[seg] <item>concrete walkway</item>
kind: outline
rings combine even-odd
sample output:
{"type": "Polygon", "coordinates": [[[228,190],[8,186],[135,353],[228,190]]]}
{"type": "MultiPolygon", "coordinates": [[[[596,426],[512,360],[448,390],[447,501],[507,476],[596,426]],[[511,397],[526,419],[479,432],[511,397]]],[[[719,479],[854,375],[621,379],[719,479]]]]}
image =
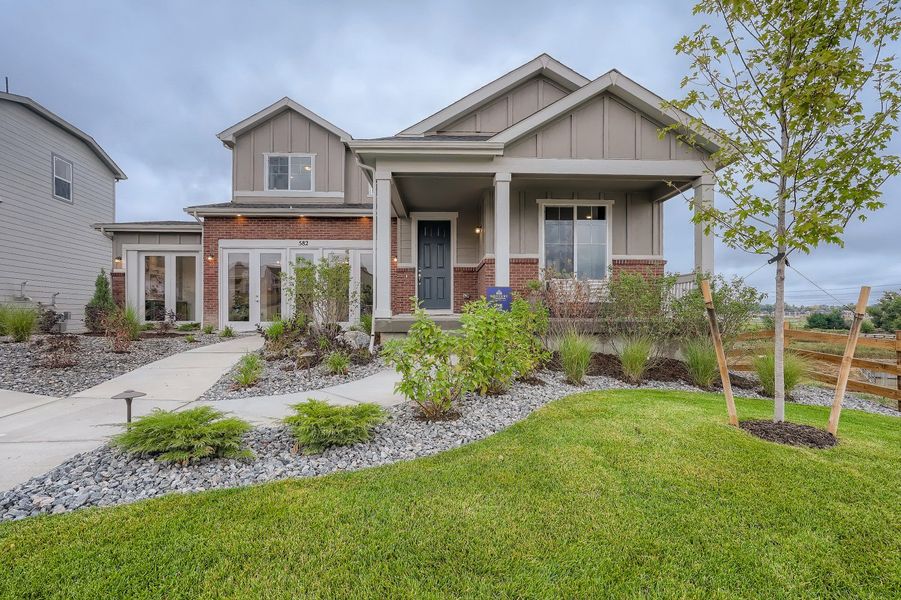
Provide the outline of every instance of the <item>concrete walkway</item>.
{"type": "Polygon", "coordinates": [[[272,424],[290,413],[290,405],[313,397],[341,405],[372,401],[386,407],[402,402],[403,398],[392,392],[399,375],[388,369],[356,381],[308,392],[217,401],[198,402],[197,398],[234,366],[243,354],[261,348],[262,340],[257,336],[239,338],[183,352],[149,364],[66,398],[58,398],[0,390],[0,492],[52,468],[76,454],[94,449],[122,430],[125,419],[125,402],[111,400],[111,396],[130,388],[148,394],[133,402],[133,416],[145,415],[155,408],[174,410],[205,404],[233,414],[257,425],[272,424]]]}

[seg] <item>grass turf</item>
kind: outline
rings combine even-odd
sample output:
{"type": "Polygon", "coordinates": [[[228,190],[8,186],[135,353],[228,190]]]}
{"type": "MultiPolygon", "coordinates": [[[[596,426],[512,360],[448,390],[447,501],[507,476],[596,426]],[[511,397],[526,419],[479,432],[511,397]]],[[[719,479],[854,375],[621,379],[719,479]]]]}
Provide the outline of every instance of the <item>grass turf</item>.
{"type": "MultiPolygon", "coordinates": [[[[897,597],[901,589],[901,432],[898,420],[846,410],[842,417],[839,446],[822,452],[770,444],[727,426],[721,396],[637,390],[580,394],[555,402],[509,430],[481,442],[434,457],[347,474],[153,500],[113,509],[97,509],[0,525],[0,597],[21,598],[373,597],[377,598],[498,597],[897,597]]],[[[795,422],[824,426],[829,413],[824,408],[788,405],[788,417],[795,422]]],[[[741,418],[767,418],[773,405],[761,400],[738,400],[741,418]]]]}

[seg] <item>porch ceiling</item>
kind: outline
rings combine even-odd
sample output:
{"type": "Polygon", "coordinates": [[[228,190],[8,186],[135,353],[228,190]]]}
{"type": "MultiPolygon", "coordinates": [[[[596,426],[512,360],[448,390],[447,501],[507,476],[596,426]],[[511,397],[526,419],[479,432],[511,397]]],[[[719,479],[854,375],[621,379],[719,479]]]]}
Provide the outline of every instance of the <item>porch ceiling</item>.
{"type": "MultiPolygon", "coordinates": [[[[395,184],[407,211],[453,211],[472,205],[480,200],[484,191],[494,189],[493,175],[473,174],[415,173],[415,174],[394,174],[395,184]]],[[[627,178],[611,176],[575,176],[571,175],[547,176],[514,176],[511,184],[512,190],[535,189],[544,190],[558,188],[570,191],[648,192],[652,200],[661,201],[673,196],[676,192],[668,183],[660,178],[627,178]]],[[[680,188],[692,185],[691,179],[674,179],[672,184],[680,188]]]]}

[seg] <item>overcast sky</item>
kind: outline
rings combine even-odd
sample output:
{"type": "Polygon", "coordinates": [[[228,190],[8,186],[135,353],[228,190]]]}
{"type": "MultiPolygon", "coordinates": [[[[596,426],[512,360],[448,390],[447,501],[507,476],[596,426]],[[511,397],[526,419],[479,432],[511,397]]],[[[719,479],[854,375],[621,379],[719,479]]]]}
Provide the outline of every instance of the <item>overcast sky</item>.
{"type": "MultiPolygon", "coordinates": [[[[665,98],[679,97],[679,82],[688,64],[671,50],[678,37],[699,25],[687,2],[657,1],[558,3],[536,2],[202,2],[34,2],[0,0],[3,30],[0,40],[0,74],[9,76],[11,92],[29,96],[95,137],[129,177],[117,186],[117,220],[186,219],[182,206],[227,201],[230,193],[230,156],[215,134],[284,96],[289,96],[359,138],[391,135],[545,51],[590,79],[614,67],[665,98]]],[[[865,223],[848,226],[845,249],[821,248],[810,256],[795,256],[792,265],[844,302],[856,298],[855,285],[901,286],[901,181],[890,181],[884,188],[887,207],[865,223]]],[[[693,267],[692,230],[684,203],[677,199],[666,204],[665,252],[669,270],[683,272],[693,267]]],[[[718,246],[716,260],[719,271],[744,276],[765,260],[718,246]]],[[[790,303],[827,302],[829,298],[793,272],[789,272],[790,303]]],[[[773,290],[771,266],[748,279],[762,290],[773,290]]],[[[888,287],[875,287],[876,297],[888,287]]],[[[901,152],[897,139],[892,151],[901,152]]]]}

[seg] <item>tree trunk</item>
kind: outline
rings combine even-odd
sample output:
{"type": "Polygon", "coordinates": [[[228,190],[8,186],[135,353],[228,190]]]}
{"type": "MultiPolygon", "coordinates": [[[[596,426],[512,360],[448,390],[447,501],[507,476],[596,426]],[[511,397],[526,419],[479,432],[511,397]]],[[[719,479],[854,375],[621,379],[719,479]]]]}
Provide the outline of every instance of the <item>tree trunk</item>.
{"type": "Polygon", "coordinates": [[[780,246],[779,250],[780,256],[776,264],[776,283],[774,315],[774,339],[775,343],[774,352],[774,375],[775,379],[774,394],[774,422],[784,422],[785,408],[784,369],[784,348],[785,286],[785,269],[784,246],[780,246]]]}

